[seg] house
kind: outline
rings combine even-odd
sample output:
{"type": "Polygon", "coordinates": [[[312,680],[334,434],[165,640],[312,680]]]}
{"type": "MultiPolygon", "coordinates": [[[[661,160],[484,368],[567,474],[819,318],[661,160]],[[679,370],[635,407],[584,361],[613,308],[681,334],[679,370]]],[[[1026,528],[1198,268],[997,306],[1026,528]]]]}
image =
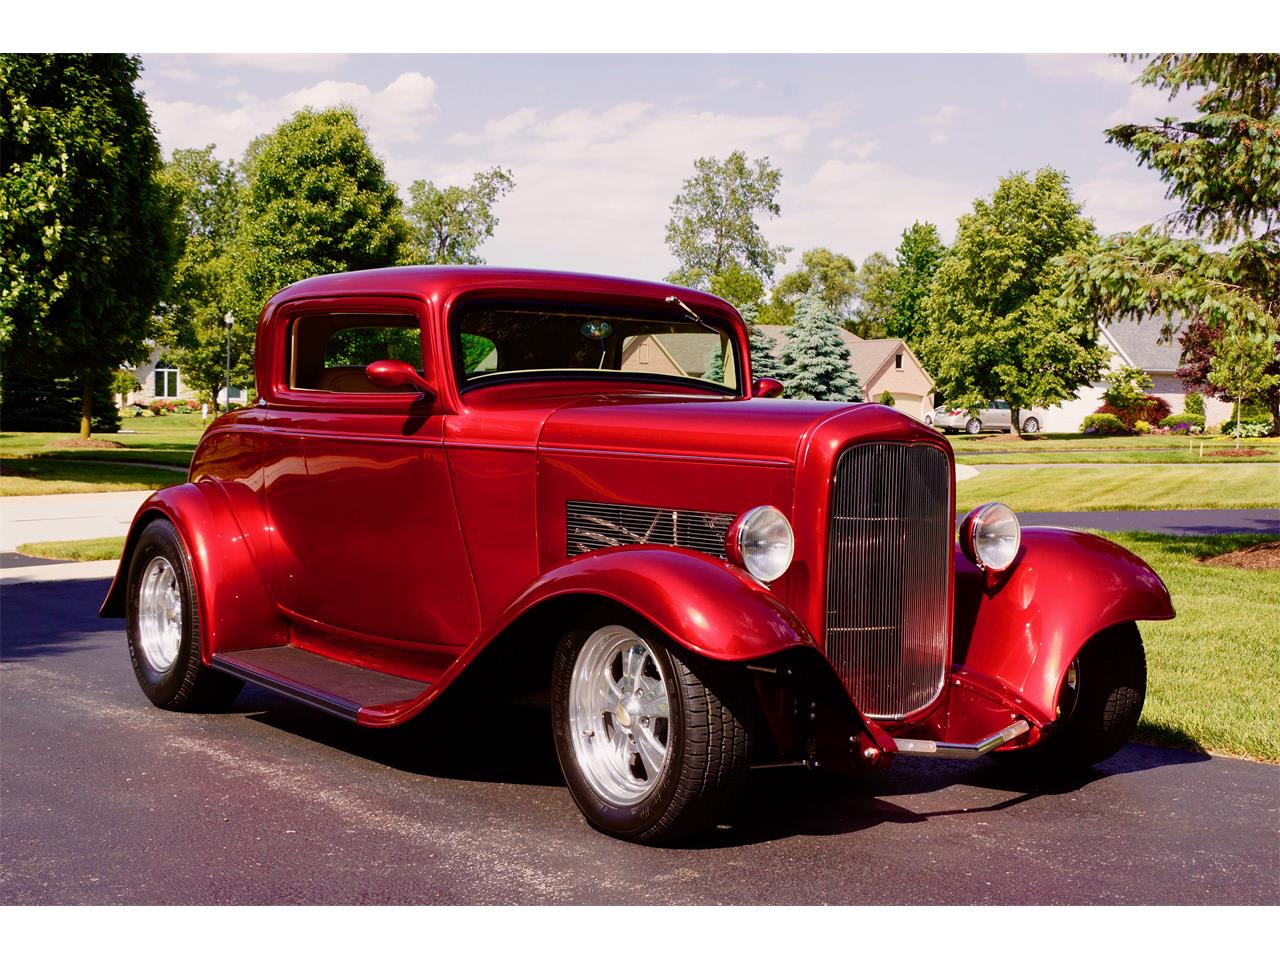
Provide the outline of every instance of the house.
{"type": "MultiPolygon", "coordinates": [[[[1165,400],[1174,414],[1184,412],[1187,389],[1175,374],[1181,363],[1181,345],[1178,339],[1185,321],[1177,317],[1171,327],[1171,338],[1162,338],[1164,324],[1160,318],[1147,318],[1141,321],[1130,319],[1113,320],[1100,326],[1100,341],[1108,348],[1110,355],[1104,373],[1126,365],[1141,368],[1149,375],[1154,385],[1148,392],[1165,400]]],[[[1100,380],[1078,389],[1075,398],[1036,413],[1041,419],[1041,431],[1065,433],[1079,431],[1083,419],[1102,405],[1107,382],[1100,380]]],[[[1206,425],[1221,423],[1231,416],[1232,409],[1229,403],[1205,396],[1206,425]]]]}
{"type": "MultiPolygon", "coordinates": [[[[149,405],[152,401],[185,400],[198,400],[200,396],[185,383],[180,369],[166,356],[163,347],[154,347],[146,360],[135,367],[126,365],[124,369],[133,374],[140,384],[140,388],[123,396],[116,394],[121,407],[131,404],[149,405]]],[[[232,386],[230,393],[231,403],[244,403],[247,397],[244,388],[232,386]]],[[[219,391],[218,401],[220,405],[226,404],[226,388],[219,391]]]]}
{"type": "MultiPolygon", "coordinates": [[[[895,409],[921,420],[933,410],[933,380],[906,343],[898,338],[864,339],[842,328],[837,329],[849,352],[851,368],[861,381],[864,399],[869,402],[878,402],[886,392],[893,396],[895,409]]],[[[774,341],[774,355],[780,355],[788,328],[784,326],[761,325],[756,328],[774,341]]]]}

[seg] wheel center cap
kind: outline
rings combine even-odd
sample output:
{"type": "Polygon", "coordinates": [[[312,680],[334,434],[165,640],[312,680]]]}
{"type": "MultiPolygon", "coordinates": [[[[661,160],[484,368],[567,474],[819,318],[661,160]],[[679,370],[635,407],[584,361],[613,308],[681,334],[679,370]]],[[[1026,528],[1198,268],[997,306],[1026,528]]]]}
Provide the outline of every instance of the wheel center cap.
{"type": "Polygon", "coordinates": [[[631,716],[625,705],[620,702],[615,709],[615,717],[622,726],[627,727],[631,726],[631,716]]]}

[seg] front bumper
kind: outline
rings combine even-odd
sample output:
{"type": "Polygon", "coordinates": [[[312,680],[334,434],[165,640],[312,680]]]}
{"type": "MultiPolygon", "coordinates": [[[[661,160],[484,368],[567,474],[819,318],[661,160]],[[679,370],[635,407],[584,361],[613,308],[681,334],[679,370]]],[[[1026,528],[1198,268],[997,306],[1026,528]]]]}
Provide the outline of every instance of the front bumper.
{"type": "Polygon", "coordinates": [[[941,741],[895,738],[894,745],[898,753],[938,758],[977,759],[998,747],[1009,743],[1030,732],[1032,726],[1025,720],[1019,720],[977,743],[950,743],[941,741]]]}

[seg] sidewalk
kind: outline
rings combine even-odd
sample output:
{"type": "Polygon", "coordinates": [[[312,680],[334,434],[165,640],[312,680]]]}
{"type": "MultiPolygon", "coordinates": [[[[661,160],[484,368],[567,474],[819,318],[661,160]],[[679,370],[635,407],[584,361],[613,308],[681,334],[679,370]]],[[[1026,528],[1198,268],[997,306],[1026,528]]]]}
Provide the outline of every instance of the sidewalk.
{"type": "Polygon", "coordinates": [[[141,504],[153,491],[144,490],[104,493],[1,497],[0,502],[0,552],[14,551],[19,544],[42,541],[59,541],[124,536],[134,515],[141,504]]]}

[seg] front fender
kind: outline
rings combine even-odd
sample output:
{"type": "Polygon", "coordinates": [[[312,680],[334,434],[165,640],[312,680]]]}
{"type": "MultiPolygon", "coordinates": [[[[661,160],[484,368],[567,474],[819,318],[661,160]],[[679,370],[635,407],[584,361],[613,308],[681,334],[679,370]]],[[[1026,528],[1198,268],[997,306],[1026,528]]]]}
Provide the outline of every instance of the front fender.
{"type": "Polygon", "coordinates": [[[649,620],[679,644],[711,660],[744,661],[765,657],[793,647],[814,645],[807,631],[788,607],[767,588],[741,570],[725,562],[691,550],[661,546],[626,546],[583,554],[543,574],[510,606],[502,619],[508,623],[547,600],[564,595],[591,595],[607,598],[649,620]]]}
{"type": "Polygon", "coordinates": [[[214,651],[286,643],[284,623],[267,590],[255,554],[266,546],[255,547],[234,513],[221,483],[206,480],[196,483],[189,482],[157,491],[140,506],[132,522],[118,570],[100,611],[102,617],[125,617],[128,570],[138,538],[146,524],[157,518],[166,518],[175,526],[187,552],[187,558],[197,580],[203,657],[206,663],[214,651]]]}
{"type": "Polygon", "coordinates": [[[956,664],[979,684],[991,680],[1043,725],[1053,721],[1060,686],[1068,666],[1089,639],[1109,627],[1130,621],[1171,619],[1176,615],[1163,580],[1140,558],[1102,537],[1066,529],[1029,527],[1022,530],[1022,546],[1014,565],[1003,575],[990,575],[977,568],[956,548],[956,611],[954,657],[956,664]]]}

